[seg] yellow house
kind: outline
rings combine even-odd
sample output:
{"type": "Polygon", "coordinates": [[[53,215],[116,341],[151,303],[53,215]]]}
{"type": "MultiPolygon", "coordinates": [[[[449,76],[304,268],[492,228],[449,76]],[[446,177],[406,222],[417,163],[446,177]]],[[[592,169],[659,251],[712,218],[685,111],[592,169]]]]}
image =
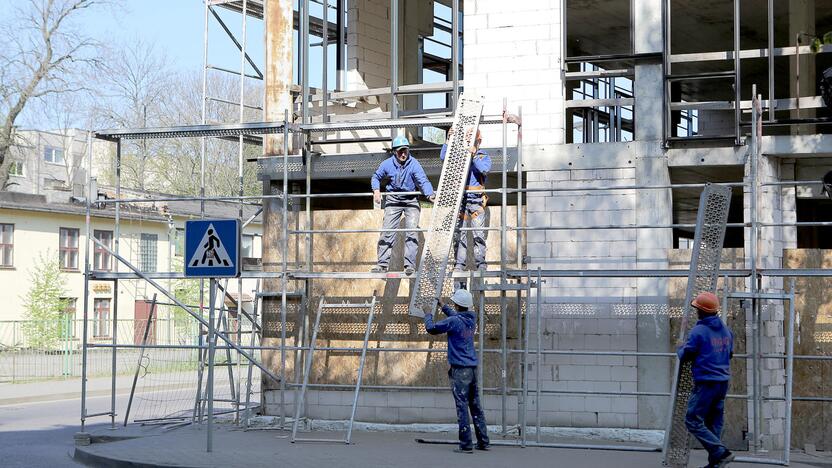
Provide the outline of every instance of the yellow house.
{"type": "MultiPolygon", "coordinates": [[[[86,172],[81,155],[86,148],[81,143],[81,133],[69,143],[55,143],[56,134],[34,135],[30,133],[26,141],[35,142],[13,156],[16,162],[11,180],[16,183],[0,194],[0,304],[0,347],[26,347],[26,337],[22,336],[20,322],[26,320],[25,297],[31,286],[31,278],[41,258],[57,258],[66,284],[64,295],[68,305],[65,312],[66,338],[77,344],[81,339],[86,249],[90,244],[89,261],[93,270],[126,272],[130,270],[87,239],[84,191],[72,186],[86,180],[86,172]],[[60,164],[77,164],[72,171],[61,170],[60,164]]],[[[164,273],[182,271],[185,221],[201,217],[200,203],[195,201],[122,204],[118,229],[118,254],[142,271],[164,277],[164,273]]],[[[120,343],[140,341],[149,310],[149,303],[155,292],[160,304],[170,303],[166,297],[145,281],[132,279],[117,281],[91,281],[89,292],[89,342],[112,342],[113,322],[116,318],[117,338],[120,343]]],[[[114,205],[99,202],[114,197],[114,188],[93,186],[94,199],[89,233],[115,250],[116,228],[114,205]]],[[[258,217],[244,229],[240,256],[255,264],[261,255],[262,226],[258,217]]],[[[153,340],[159,342],[175,342],[173,320],[176,307],[161,307],[156,308],[158,323],[152,332],[153,340]]],[[[233,203],[205,202],[205,218],[238,218],[238,205],[233,203]]],[[[244,280],[241,296],[247,301],[253,296],[256,280],[244,280]]],[[[121,193],[124,198],[151,198],[165,195],[125,190],[121,193]]],[[[156,279],[166,290],[173,291],[187,280],[156,279]]],[[[240,298],[239,283],[235,279],[227,284],[229,295],[240,298]]],[[[247,207],[244,211],[246,218],[254,214],[254,208],[247,207]]]]}

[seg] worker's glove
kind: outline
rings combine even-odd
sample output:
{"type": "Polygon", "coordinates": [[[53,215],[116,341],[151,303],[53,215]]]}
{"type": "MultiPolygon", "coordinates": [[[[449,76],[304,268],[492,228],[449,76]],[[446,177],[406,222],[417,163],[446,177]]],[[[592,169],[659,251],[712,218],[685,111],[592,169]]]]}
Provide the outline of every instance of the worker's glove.
{"type": "Polygon", "coordinates": [[[428,197],[428,199],[431,203],[435,203],[436,196],[437,195],[433,194],[432,195],[428,197]]]}
{"type": "Polygon", "coordinates": [[[381,204],[382,200],[382,198],[381,194],[379,190],[375,190],[373,193],[373,199],[375,204],[381,204]]]}
{"type": "Polygon", "coordinates": [[[522,125],[520,117],[516,115],[512,114],[509,113],[504,110],[503,109],[502,117],[504,122],[511,123],[519,125],[522,125]]]}

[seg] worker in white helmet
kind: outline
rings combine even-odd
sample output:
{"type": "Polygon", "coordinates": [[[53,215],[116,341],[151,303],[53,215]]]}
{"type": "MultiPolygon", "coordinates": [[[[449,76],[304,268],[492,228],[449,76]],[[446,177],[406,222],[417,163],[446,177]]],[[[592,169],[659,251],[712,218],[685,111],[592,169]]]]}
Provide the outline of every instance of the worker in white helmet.
{"type": "Polygon", "coordinates": [[[477,374],[478,359],[474,344],[474,339],[476,328],[476,313],[473,307],[473,299],[471,293],[464,289],[457,289],[451,297],[454,307],[439,304],[447,318],[438,322],[434,322],[432,314],[428,313],[424,318],[425,328],[429,334],[438,334],[447,333],[448,339],[447,355],[450,368],[448,372],[457,414],[459,429],[459,446],[454,451],[460,453],[473,453],[473,444],[468,413],[469,409],[473,420],[478,450],[488,450],[490,442],[487,433],[487,427],[484,412],[479,397],[477,374]]]}

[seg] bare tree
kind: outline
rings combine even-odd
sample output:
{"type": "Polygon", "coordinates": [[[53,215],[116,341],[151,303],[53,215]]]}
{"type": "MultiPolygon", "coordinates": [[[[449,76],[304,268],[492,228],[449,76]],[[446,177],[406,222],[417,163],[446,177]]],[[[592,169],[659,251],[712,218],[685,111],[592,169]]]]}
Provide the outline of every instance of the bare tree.
{"type": "Polygon", "coordinates": [[[77,180],[79,172],[84,165],[84,156],[87,150],[87,142],[86,135],[81,129],[91,128],[91,116],[89,112],[89,105],[86,99],[86,92],[72,93],[67,92],[53,95],[43,100],[39,105],[42,109],[37,114],[52,125],[50,129],[61,136],[59,146],[63,153],[64,157],[65,181],[64,185],[66,189],[73,189],[75,184],[85,184],[84,180],[77,180]]]}
{"type": "MultiPolygon", "coordinates": [[[[167,119],[166,114],[167,101],[166,91],[176,79],[174,70],[170,67],[169,60],[164,52],[158,51],[155,45],[137,38],[110,50],[102,67],[99,98],[94,107],[98,122],[110,127],[130,128],[159,126],[167,119]]],[[[159,176],[154,171],[152,160],[158,156],[159,145],[146,140],[128,141],[122,148],[122,173],[125,183],[137,189],[144,190],[153,188],[159,176]]]]}
{"type": "Polygon", "coordinates": [[[101,0],[29,0],[17,8],[5,24],[1,26],[0,39],[4,45],[0,50],[0,132],[0,189],[7,186],[11,149],[15,143],[15,122],[30,102],[54,94],[78,91],[85,87],[78,81],[82,70],[95,61],[93,54],[93,40],[72,28],[72,21],[83,11],[101,3],[101,0]]]}

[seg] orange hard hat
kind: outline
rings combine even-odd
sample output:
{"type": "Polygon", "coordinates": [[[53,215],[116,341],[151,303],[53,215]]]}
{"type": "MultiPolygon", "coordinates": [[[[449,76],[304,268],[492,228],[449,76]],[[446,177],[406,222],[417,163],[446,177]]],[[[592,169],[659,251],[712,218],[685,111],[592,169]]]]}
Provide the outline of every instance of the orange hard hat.
{"type": "Polygon", "coordinates": [[[691,303],[691,305],[697,309],[707,313],[711,313],[713,314],[719,312],[719,301],[716,295],[710,292],[702,292],[697,295],[691,303]]]}

